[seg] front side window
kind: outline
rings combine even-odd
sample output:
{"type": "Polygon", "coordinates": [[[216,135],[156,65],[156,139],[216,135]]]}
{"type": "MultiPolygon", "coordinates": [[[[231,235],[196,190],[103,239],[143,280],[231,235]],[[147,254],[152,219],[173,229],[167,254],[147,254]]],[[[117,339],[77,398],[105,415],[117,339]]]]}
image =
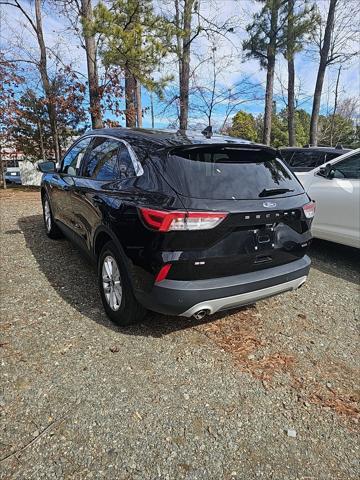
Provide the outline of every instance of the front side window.
{"type": "Polygon", "coordinates": [[[360,180],[360,154],[356,154],[333,165],[334,178],[355,179],[360,180]]]}
{"type": "Polygon", "coordinates": [[[123,143],[114,139],[103,137],[96,137],[93,141],[90,152],[88,156],[87,163],[83,175],[86,177],[103,181],[111,181],[131,177],[136,175],[131,157],[127,148],[123,143]]]}
{"type": "Polygon", "coordinates": [[[81,163],[84,157],[91,140],[92,138],[88,137],[81,140],[77,143],[68,151],[63,159],[62,165],[61,172],[67,174],[71,176],[75,176],[79,175],[81,163]]]}

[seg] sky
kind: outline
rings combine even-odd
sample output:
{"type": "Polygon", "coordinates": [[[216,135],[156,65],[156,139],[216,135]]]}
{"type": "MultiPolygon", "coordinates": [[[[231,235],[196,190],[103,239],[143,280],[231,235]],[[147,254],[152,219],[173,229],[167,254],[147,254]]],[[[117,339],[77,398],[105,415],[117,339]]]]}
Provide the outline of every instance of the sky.
{"type": "MultiPolygon", "coordinates": [[[[261,69],[257,60],[245,60],[241,47],[242,42],[246,37],[245,27],[251,20],[252,15],[259,9],[259,3],[251,0],[201,0],[201,13],[215,23],[219,24],[229,20],[235,32],[228,34],[227,38],[219,37],[210,40],[204,35],[199,36],[193,43],[193,52],[191,60],[192,67],[196,69],[197,84],[206,85],[211,77],[210,63],[204,63],[198,68],[199,60],[209,56],[212,48],[215,47],[220,69],[218,80],[219,88],[229,88],[245,77],[257,85],[256,92],[257,100],[246,101],[249,96],[244,95],[242,104],[238,108],[254,114],[263,113],[266,71],[261,69]]],[[[70,31],[67,21],[56,12],[45,5],[43,21],[45,40],[50,49],[59,52],[66,63],[71,63],[80,74],[86,75],[86,64],[85,53],[78,38],[70,31]]],[[[0,47],[10,58],[19,54],[25,48],[28,58],[37,58],[38,54],[35,37],[27,26],[23,16],[19,10],[10,6],[0,5],[0,47]]],[[[295,64],[297,86],[301,85],[300,106],[310,112],[318,65],[318,57],[310,55],[307,51],[296,54],[295,64]]],[[[340,98],[360,96],[360,72],[359,59],[356,60],[343,64],[340,82],[340,98]]],[[[278,111],[284,107],[281,85],[286,85],[287,77],[287,66],[284,58],[280,54],[277,61],[274,94],[278,111]]],[[[334,85],[339,65],[328,68],[324,84],[322,100],[322,111],[324,112],[332,106],[334,85]]],[[[176,119],[175,110],[164,111],[164,104],[155,98],[155,127],[165,128],[176,119]]],[[[169,57],[154,77],[178,72],[173,60],[169,57]]],[[[213,116],[213,124],[217,126],[221,125],[225,112],[225,105],[218,105],[213,116]]],[[[189,124],[207,123],[204,116],[191,111],[189,124]]],[[[145,111],[143,123],[145,127],[151,126],[150,109],[145,111]]],[[[317,0],[317,6],[325,13],[328,4],[328,0],[317,0]]],[[[143,88],[143,107],[150,107],[150,97],[143,88]]],[[[167,8],[171,8],[171,0],[156,0],[156,9],[165,3],[167,8]]],[[[22,4],[33,17],[33,4],[23,0],[22,4]]],[[[350,0],[342,0],[344,9],[350,0]]],[[[353,38],[358,46],[359,36],[353,38]]],[[[359,11],[356,23],[360,24],[359,11]]],[[[232,114],[236,113],[236,108],[232,114]]]]}

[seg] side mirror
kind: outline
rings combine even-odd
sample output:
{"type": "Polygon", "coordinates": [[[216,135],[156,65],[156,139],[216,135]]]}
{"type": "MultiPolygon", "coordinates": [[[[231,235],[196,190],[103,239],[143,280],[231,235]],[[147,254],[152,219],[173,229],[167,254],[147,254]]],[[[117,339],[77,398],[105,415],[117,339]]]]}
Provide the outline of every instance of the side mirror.
{"type": "Polygon", "coordinates": [[[37,170],[43,173],[49,173],[56,172],[56,166],[55,162],[51,161],[47,161],[45,162],[41,162],[37,164],[37,170]]]}
{"type": "Polygon", "coordinates": [[[323,178],[332,179],[334,176],[334,170],[331,164],[326,164],[326,165],[320,168],[318,172],[318,175],[325,177],[323,178]]]}

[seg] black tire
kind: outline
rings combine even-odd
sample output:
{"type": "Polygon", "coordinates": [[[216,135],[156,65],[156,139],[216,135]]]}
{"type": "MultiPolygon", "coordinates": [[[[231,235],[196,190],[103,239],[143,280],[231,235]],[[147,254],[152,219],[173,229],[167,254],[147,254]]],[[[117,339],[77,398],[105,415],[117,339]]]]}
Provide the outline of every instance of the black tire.
{"type": "Polygon", "coordinates": [[[52,239],[58,239],[63,237],[63,235],[61,231],[54,221],[48,196],[45,194],[42,199],[43,211],[43,217],[45,230],[48,237],[52,239]],[[47,207],[48,209],[48,214],[49,216],[47,220],[47,207]]]}
{"type": "Polygon", "coordinates": [[[105,310],[109,318],[118,325],[123,326],[139,323],[145,315],[146,311],[137,301],[134,295],[126,266],[126,261],[113,242],[109,241],[102,249],[98,259],[98,281],[101,298],[105,310]],[[106,265],[109,265],[109,261],[112,266],[113,275],[110,279],[106,265]],[[117,279],[116,266],[118,271],[120,284],[116,285],[117,279]],[[111,264],[110,257],[115,263],[111,264]],[[121,289],[121,294],[119,291],[119,285],[121,289]]]}

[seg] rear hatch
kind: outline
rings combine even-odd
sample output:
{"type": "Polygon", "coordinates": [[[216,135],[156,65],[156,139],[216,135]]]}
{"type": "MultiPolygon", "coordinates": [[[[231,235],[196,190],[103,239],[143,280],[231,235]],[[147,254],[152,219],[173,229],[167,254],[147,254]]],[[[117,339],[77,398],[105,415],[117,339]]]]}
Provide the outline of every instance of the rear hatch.
{"type": "Polygon", "coordinates": [[[233,275],[257,270],[290,262],[304,256],[310,237],[309,231],[310,221],[305,217],[303,207],[309,200],[298,180],[276,156],[276,150],[264,146],[216,144],[218,145],[195,145],[172,148],[157,165],[159,172],[178,195],[184,208],[189,211],[229,212],[227,216],[216,228],[198,231],[169,232],[164,246],[170,250],[182,251],[180,259],[171,269],[169,278],[184,279],[198,279],[233,275]]]}
{"type": "Polygon", "coordinates": [[[298,181],[280,160],[276,158],[276,151],[268,147],[247,145],[241,146],[220,145],[195,146],[176,148],[168,152],[167,160],[163,165],[163,172],[166,178],[175,191],[182,196],[196,198],[219,200],[258,200],[265,197],[286,197],[303,194],[303,190],[298,181]]]}

